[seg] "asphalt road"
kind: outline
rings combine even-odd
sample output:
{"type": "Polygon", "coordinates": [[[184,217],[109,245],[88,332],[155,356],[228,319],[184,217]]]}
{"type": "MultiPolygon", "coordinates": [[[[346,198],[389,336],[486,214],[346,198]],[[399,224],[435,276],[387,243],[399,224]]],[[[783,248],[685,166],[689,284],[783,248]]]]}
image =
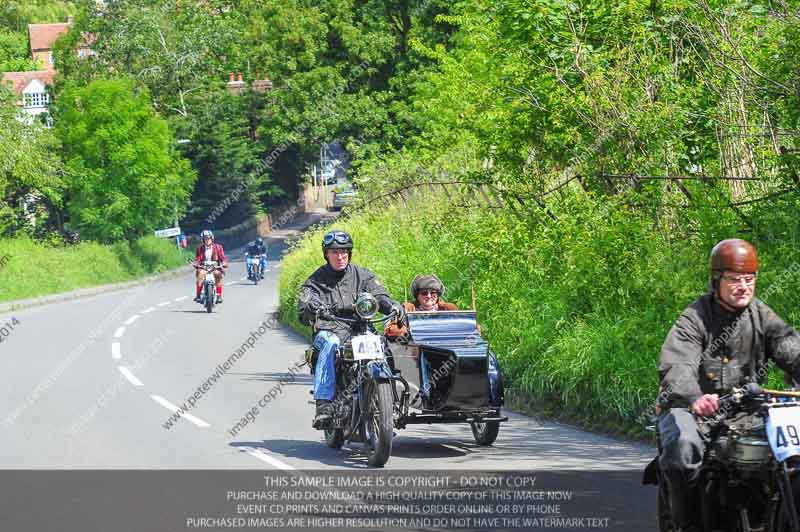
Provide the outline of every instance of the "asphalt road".
{"type": "MultiPolygon", "coordinates": [[[[193,276],[154,282],[136,288],[80,300],[27,309],[0,316],[0,323],[12,326],[0,345],[0,470],[261,470],[290,472],[308,470],[367,470],[359,443],[338,451],[326,448],[319,432],[311,429],[310,377],[306,369],[293,370],[307,344],[301,336],[276,323],[272,317],[278,306],[279,258],[285,244],[270,238],[269,271],[257,287],[245,279],[245,267],[240,255],[233,255],[224,290],[225,301],[210,314],[193,301],[193,276]],[[182,405],[190,406],[186,416],[173,416],[182,405]],[[251,346],[237,358],[236,351],[249,342],[251,346]]],[[[651,446],[629,443],[509,412],[510,421],[503,426],[493,447],[476,447],[469,426],[451,425],[412,426],[396,433],[391,458],[384,470],[480,470],[576,472],[628,472],[634,480],[655,451],[651,446]]],[[[633,479],[624,498],[638,508],[639,523],[654,522],[654,489],[638,487],[633,479]]]]}

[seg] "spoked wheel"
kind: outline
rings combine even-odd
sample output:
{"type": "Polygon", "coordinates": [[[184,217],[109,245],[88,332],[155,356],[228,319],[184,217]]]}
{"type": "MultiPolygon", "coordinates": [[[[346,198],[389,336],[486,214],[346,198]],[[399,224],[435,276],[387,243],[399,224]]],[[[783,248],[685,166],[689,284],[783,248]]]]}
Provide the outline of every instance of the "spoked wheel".
{"type": "Polygon", "coordinates": [[[500,422],[496,421],[489,421],[487,422],[472,422],[471,426],[474,438],[477,444],[481,446],[488,446],[493,444],[499,434],[500,422]]]}
{"type": "Polygon", "coordinates": [[[339,449],[343,446],[344,438],[343,429],[325,429],[324,433],[327,446],[334,449],[339,449]]]}
{"type": "MultiPolygon", "coordinates": [[[[800,491],[800,478],[795,475],[789,480],[789,490],[794,504],[784,499],[783,494],[773,509],[771,518],[772,526],[768,529],[777,532],[791,532],[793,528],[792,522],[796,520],[800,523],[800,491]],[[795,513],[794,519],[790,512],[793,505],[795,513]]],[[[797,467],[799,461],[797,457],[791,457],[788,462],[791,467],[797,467]]]]}
{"type": "Polygon", "coordinates": [[[214,302],[214,296],[215,298],[214,290],[207,284],[205,288],[205,294],[206,296],[205,301],[205,305],[207,313],[211,313],[213,308],[214,302]]]}
{"type": "Polygon", "coordinates": [[[392,419],[393,398],[390,382],[374,382],[365,390],[367,393],[368,409],[365,415],[365,444],[368,450],[368,462],[371,467],[382,467],[389,459],[391,452],[393,432],[392,419]]]}

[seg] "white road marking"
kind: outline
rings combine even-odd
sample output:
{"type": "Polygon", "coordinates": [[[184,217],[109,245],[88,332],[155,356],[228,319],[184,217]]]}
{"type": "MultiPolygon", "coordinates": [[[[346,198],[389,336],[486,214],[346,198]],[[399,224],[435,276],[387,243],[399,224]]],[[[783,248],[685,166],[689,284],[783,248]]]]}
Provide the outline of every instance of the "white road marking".
{"type": "Polygon", "coordinates": [[[122,355],[121,356],[120,343],[118,342],[113,342],[111,346],[112,348],[112,358],[115,359],[121,359],[122,355]]]}
{"type": "Polygon", "coordinates": [[[151,312],[157,309],[153,306],[149,307],[149,308],[142,311],[141,310],[141,314],[146,314],[151,312]]]}
{"type": "Polygon", "coordinates": [[[143,383],[139,379],[135,377],[129,369],[123,366],[118,366],[118,370],[135,386],[143,386],[143,383]]]}
{"type": "Polygon", "coordinates": [[[210,427],[210,424],[192,415],[185,412],[180,412],[180,408],[171,403],[164,398],[160,396],[155,395],[151,395],[152,399],[169,410],[175,413],[180,413],[180,417],[183,417],[194,424],[199,427],[204,428],[210,427]]]}
{"type": "Polygon", "coordinates": [[[453,446],[454,445],[444,444],[439,444],[441,445],[452,450],[462,453],[466,453],[465,454],[469,452],[469,450],[453,446]]]}
{"type": "Polygon", "coordinates": [[[120,327],[115,331],[114,336],[114,338],[121,338],[125,331],[125,327],[120,327]]]}
{"type": "Polygon", "coordinates": [[[172,301],[177,302],[187,299],[188,299],[189,296],[184,296],[177,298],[172,301]]]}
{"type": "Polygon", "coordinates": [[[125,321],[125,325],[130,325],[137,320],[140,316],[138,314],[132,316],[127,320],[125,321]]]}
{"type": "Polygon", "coordinates": [[[170,304],[172,302],[170,301],[165,301],[167,302],[160,303],[155,306],[159,307],[162,307],[170,304]]]}
{"type": "Polygon", "coordinates": [[[296,470],[296,468],[279,460],[274,458],[259,450],[251,448],[244,448],[248,454],[273,466],[279,469],[284,470],[296,470]]]}

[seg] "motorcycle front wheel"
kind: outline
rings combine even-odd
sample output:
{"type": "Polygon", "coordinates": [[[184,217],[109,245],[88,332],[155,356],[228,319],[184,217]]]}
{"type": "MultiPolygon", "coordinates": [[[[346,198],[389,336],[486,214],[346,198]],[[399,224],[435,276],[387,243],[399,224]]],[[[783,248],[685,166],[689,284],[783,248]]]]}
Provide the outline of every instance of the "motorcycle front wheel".
{"type": "Polygon", "coordinates": [[[211,313],[213,308],[215,295],[213,288],[210,288],[211,285],[207,284],[205,288],[205,304],[207,313],[211,313]]]}
{"type": "Polygon", "coordinates": [[[391,453],[393,433],[392,417],[393,399],[391,383],[387,382],[373,382],[365,389],[368,403],[368,408],[365,414],[365,443],[368,449],[368,465],[375,467],[382,467],[388,460],[391,453]]]}

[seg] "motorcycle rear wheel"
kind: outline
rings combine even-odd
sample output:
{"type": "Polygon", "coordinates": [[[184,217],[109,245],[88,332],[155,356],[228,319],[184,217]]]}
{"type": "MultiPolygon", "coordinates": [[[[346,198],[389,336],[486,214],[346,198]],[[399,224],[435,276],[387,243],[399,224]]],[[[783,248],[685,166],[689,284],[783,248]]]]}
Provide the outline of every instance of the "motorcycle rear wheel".
{"type": "Polygon", "coordinates": [[[391,454],[393,431],[392,419],[393,397],[390,382],[374,382],[367,388],[368,410],[365,414],[366,423],[365,432],[365,443],[368,449],[368,465],[375,467],[382,467],[388,460],[391,454]]]}
{"type": "Polygon", "coordinates": [[[326,445],[329,447],[335,449],[339,449],[343,446],[344,438],[343,429],[326,429],[324,430],[326,445]]]}

